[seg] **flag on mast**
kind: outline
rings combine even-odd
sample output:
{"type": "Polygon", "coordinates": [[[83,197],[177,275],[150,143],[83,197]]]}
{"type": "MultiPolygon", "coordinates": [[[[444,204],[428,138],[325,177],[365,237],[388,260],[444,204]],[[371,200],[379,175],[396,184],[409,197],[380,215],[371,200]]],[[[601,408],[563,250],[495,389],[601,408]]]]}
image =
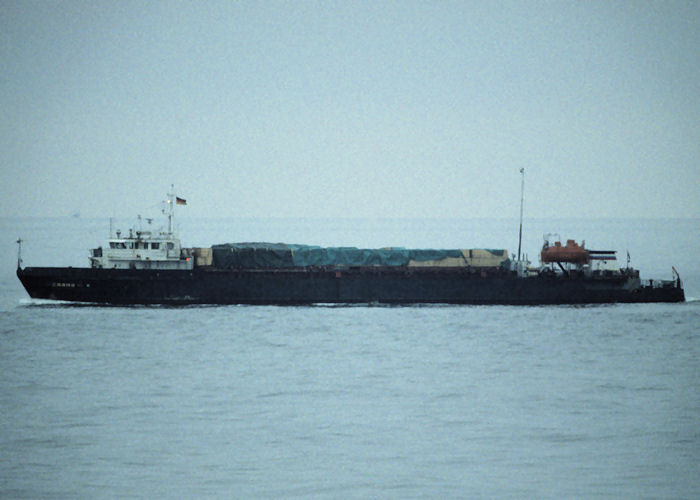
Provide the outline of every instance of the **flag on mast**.
{"type": "Polygon", "coordinates": [[[186,199],[180,198],[181,197],[176,197],[176,204],[179,205],[187,205],[186,199]]]}

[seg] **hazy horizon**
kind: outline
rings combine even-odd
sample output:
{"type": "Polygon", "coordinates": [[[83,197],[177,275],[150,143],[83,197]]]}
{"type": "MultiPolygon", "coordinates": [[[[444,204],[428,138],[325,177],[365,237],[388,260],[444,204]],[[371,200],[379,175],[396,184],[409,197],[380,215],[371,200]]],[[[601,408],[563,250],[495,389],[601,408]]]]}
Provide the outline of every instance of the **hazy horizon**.
{"type": "MultiPolygon", "coordinates": [[[[229,220],[233,219],[250,220],[388,220],[420,220],[424,221],[437,220],[445,221],[454,220],[478,220],[519,221],[518,216],[476,216],[470,217],[457,215],[440,217],[422,216],[411,217],[407,216],[331,216],[317,215],[305,216],[283,215],[229,215],[223,216],[201,215],[177,215],[175,219],[188,221],[201,219],[216,220],[229,220]]],[[[538,217],[524,216],[523,221],[560,220],[564,221],[627,220],[692,220],[696,219],[700,220],[700,216],[685,216],[593,216],[589,217],[583,216],[548,216],[538,217]]],[[[118,215],[84,214],[33,215],[0,215],[0,219],[57,219],[78,218],[107,221],[111,218],[123,221],[137,221],[139,215],[146,219],[146,212],[138,213],[118,215]]],[[[155,222],[167,222],[167,216],[157,213],[153,218],[155,222]]]]}
{"type": "Polygon", "coordinates": [[[163,200],[172,183],[189,205],[178,209],[178,217],[519,218],[521,168],[525,168],[525,217],[642,218],[697,218],[700,214],[700,2],[401,2],[149,2],[3,2],[0,36],[2,76],[0,83],[2,175],[0,186],[0,216],[62,216],[129,217],[147,213],[163,200]]]}

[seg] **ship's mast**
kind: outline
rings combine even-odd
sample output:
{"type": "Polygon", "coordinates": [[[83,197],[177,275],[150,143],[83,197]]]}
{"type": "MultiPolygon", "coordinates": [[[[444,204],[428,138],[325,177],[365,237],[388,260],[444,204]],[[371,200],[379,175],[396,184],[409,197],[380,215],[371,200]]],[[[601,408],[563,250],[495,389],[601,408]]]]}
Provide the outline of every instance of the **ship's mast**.
{"type": "Polygon", "coordinates": [[[21,269],[22,260],[21,257],[21,246],[23,241],[21,238],[17,238],[19,239],[15,242],[18,244],[18,250],[17,265],[17,269],[21,269]]]}
{"type": "Polygon", "coordinates": [[[173,231],[174,208],[175,202],[174,185],[171,184],[171,189],[169,194],[168,192],[168,202],[169,206],[168,217],[168,231],[171,235],[173,231]]]}
{"type": "Polygon", "coordinates": [[[524,191],[524,168],[520,168],[521,178],[521,192],[520,215],[519,235],[518,252],[518,261],[522,260],[521,259],[521,247],[522,235],[523,213],[524,191]]]}

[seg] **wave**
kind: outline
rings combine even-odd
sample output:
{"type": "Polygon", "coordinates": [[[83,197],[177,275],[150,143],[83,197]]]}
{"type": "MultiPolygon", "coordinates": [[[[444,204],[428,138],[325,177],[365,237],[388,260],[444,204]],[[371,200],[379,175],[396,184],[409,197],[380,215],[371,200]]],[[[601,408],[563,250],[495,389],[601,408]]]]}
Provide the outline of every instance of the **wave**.
{"type": "Polygon", "coordinates": [[[80,307],[98,307],[103,304],[60,300],[46,299],[24,298],[19,300],[19,307],[36,308],[57,308],[80,307]]]}

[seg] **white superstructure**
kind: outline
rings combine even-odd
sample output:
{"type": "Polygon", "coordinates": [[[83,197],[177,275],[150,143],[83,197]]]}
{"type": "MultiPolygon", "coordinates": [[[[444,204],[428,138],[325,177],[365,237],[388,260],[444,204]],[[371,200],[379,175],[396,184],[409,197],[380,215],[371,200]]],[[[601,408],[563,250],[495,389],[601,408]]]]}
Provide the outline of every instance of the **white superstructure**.
{"type": "Polygon", "coordinates": [[[174,215],[174,204],[179,203],[186,204],[185,200],[175,197],[172,188],[167,200],[168,230],[156,232],[130,229],[127,237],[118,230],[115,235],[110,234],[107,246],[90,250],[90,263],[92,268],[123,269],[157,269],[170,270],[174,269],[185,270],[194,269],[194,260],[191,249],[181,247],[180,241],[173,229],[174,215]]]}

